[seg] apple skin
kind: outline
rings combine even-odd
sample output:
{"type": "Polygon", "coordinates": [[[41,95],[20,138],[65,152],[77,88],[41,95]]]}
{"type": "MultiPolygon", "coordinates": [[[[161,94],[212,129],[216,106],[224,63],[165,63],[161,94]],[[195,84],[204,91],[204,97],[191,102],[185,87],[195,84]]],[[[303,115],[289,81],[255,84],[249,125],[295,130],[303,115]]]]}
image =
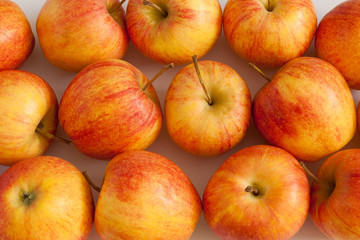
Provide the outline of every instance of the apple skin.
{"type": "Polygon", "coordinates": [[[15,164],[4,172],[0,177],[0,233],[1,239],[24,240],[46,240],[50,239],[55,240],[83,240],[87,239],[93,224],[94,205],[91,190],[86,180],[78,169],[67,161],[59,158],[47,156],[42,156],[24,160],[15,164]],[[26,200],[23,193],[30,194],[31,200],[26,200]]]}
{"type": "Polygon", "coordinates": [[[290,61],[279,70],[272,79],[271,82],[266,84],[256,95],[253,102],[253,118],[256,127],[264,138],[273,145],[280,147],[288,151],[298,159],[305,161],[317,161],[326,156],[339,150],[347,144],[352,138],[356,131],[356,111],[353,98],[350,90],[345,80],[335,67],[320,59],[308,57],[302,57],[290,61]]]}
{"type": "Polygon", "coordinates": [[[0,70],[7,70],[16,69],[20,67],[28,58],[31,54],[34,48],[35,42],[34,36],[32,32],[31,27],[25,15],[19,6],[15,3],[9,0],[0,0],[0,70]]]}
{"type": "Polygon", "coordinates": [[[23,159],[42,155],[47,149],[53,140],[40,134],[35,131],[41,122],[43,132],[44,131],[52,134],[56,133],[58,123],[57,114],[58,105],[56,96],[50,85],[45,81],[36,75],[32,73],[19,70],[5,70],[0,72],[0,123],[0,165],[11,165],[23,159]]]}
{"type": "Polygon", "coordinates": [[[193,64],[188,65],[179,71],[170,84],[165,100],[165,117],[167,129],[170,136],[177,144],[185,150],[193,154],[203,156],[213,156],[221,154],[231,149],[242,140],[249,126],[251,115],[251,98],[249,89],[244,80],[233,69],[226,65],[219,62],[211,61],[198,61],[199,67],[203,81],[213,103],[209,105],[204,91],[199,81],[199,79],[193,64]]]}
{"type": "Polygon", "coordinates": [[[205,218],[210,227],[220,239],[228,240],[251,239],[272,239],[276,240],[285,239],[289,239],[297,233],[303,225],[307,216],[309,207],[309,186],[306,174],[296,159],[286,151],[276,147],[263,145],[255,145],[241,150],[233,155],[224,162],[211,178],[205,189],[203,197],[203,209],[205,218]],[[254,195],[253,193],[244,191],[248,186],[255,187],[259,189],[259,195],[254,195]]]}
{"type": "Polygon", "coordinates": [[[126,61],[115,59],[111,59],[95,63],[87,67],[77,74],[71,82],[64,93],[60,103],[59,112],[59,121],[63,129],[71,139],[76,148],[83,153],[93,158],[108,160],[125,151],[132,150],[142,150],[147,148],[156,138],[160,132],[162,124],[162,113],[157,95],[153,86],[148,87],[145,92],[141,89],[149,80],[142,72],[126,61]]]}
{"type": "Polygon", "coordinates": [[[350,88],[360,89],[360,71],[359,67],[360,63],[360,44],[358,40],[360,36],[360,0],[352,0],[348,1],[345,1],[337,6],[324,16],[319,25],[315,38],[315,42],[316,56],[332,64],[339,70],[346,80],[350,88]]]}
{"type": "Polygon", "coordinates": [[[163,17],[159,11],[153,7],[144,5],[142,0],[129,0],[126,13],[126,19],[129,36],[132,42],[139,51],[149,58],[160,63],[165,64],[173,63],[178,65],[192,62],[192,56],[196,54],[200,58],[206,54],[214,45],[220,37],[222,26],[222,14],[221,7],[218,0],[170,0],[166,1],[160,0],[150,0],[154,3],[157,4],[168,13],[168,17],[163,17]]]}
{"type": "Polygon", "coordinates": [[[360,212],[360,195],[359,191],[360,185],[360,149],[349,149],[343,150],[334,154],[325,160],[320,167],[316,175],[321,182],[313,181],[311,188],[310,205],[310,215],[313,221],[316,225],[325,235],[331,239],[359,239],[360,233],[360,224],[359,220],[360,212]]]}
{"type": "Polygon", "coordinates": [[[122,58],[127,50],[129,40],[126,29],[125,18],[125,13],[118,0],[47,0],[43,6],[37,18],[36,27],[40,45],[44,54],[48,61],[58,68],[69,71],[78,72],[87,66],[95,62],[111,58],[122,58]]]}
{"type": "Polygon", "coordinates": [[[157,154],[145,151],[128,151],[117,156],[109,162],[105,172],[105,176],[97,204],[96,208],[94,221],[96,230],[101,239],[108,240],[113,239],[142,240],[182,240],[189,239],[193,232],[200,216],[202,210],[200,197],[197,191],[189,179],[181,169],[172,162],[166,158],[157,154]]]}
{"type": "Polygon", "coordinates": [[[317,18],[314,6],[312,0],[229,0],[225,7],[223,21],[225,37],[230,45],[235,51],[239,55],[248,62],[251,62],[260,67],[279,67],[294,58],[302,56],[309,47],[314,36],[317,26],[317,18]],[[267,5],[270,1],[270,7],[267,5]]]}

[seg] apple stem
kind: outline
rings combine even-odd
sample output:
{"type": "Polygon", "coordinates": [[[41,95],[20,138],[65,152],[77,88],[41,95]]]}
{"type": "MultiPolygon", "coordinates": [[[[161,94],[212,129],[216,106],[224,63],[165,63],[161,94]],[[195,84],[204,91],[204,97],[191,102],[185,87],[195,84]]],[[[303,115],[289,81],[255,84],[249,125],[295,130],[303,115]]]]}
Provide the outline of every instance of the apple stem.
{"type": "Polygon", "coordinates": [[[249,63],[249,66],[256,70],[259,74],[269,82],[271,82],[271,78],[270,78],[263,73],[255,64],[251,63],[249,63]]]}
{"type": "Polygon", "coordinates": [[[159,72],[145,85],[142,89],[144,92],[155,80],[167,70],[170,68],[174,67],[174,63],[171,63],[167,65],[163,67],[164,68],[159,71],[161,72],[159,72]]]}
{"type": "Polygon", "coordinates": [[[160,7],[156,4],[152,2],[147,0],[143,0],[143,4],[147,6],[150,6],[156,9],[165,17],[167,17],[168,13],[166,12],[160,7]]]}
{"type": "Polygon", "coordinates": [[[198,78],[203,89],[205,93],[207,100],[208,104],[211,105],[213,104],[213,102],[206,88],[203,80],[201,76],[198,62],[197,57],[197,55],[196,55],[192,56],[192,57],[194,64],[194,66],[196,70],[198,77],[198,78]]]}
{"type": "Polygon", "coordinates": [[[306,173],[307,174],[317,182],[319,183],[321,182],[320,179],[315,176],[306,166],[304,162],[300,161],[299,162],[301,166],[304,170],[306,173]]]}
{"type": "Polygon", "coordinates": [[[101,187],[96,186],[92,181],[89,176],[88,177],[87,171],[84,170],[82,173],[85,178],[91,187],[98,192],[99,192],[101,191],[101,187]]]}
{"type": "Polygon", "coordinates": [[[245,188],[245,192],[249,192],[255,195],[255,196],[259,195],[259,190],[257,188],[249,186],[248,186],[245,188]]]}
{"type": "Polygon", "coordinates": [[[120,2],[120,6],[121,5],[127,0],[123,0],[120,2]]]}
{"type": "Polygon", "coordinates": [[[64,143],[68,145],[72,144],[71,143],[71,141],[65,139],[57,136],[51,133],[44,131],[42,126],[44,126],[40,123],[36,129],[35,132],[36,132],[44,137],[53,139],[64,143]]]}

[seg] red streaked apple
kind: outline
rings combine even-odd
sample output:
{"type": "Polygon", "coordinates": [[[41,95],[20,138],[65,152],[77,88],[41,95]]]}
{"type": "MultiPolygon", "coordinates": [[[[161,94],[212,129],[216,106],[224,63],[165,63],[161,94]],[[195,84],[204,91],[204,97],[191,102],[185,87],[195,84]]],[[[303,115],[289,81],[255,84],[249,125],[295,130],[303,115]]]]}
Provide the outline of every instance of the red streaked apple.
{"type": "Polygon", "coordinates": [[[46,240],[50,239],[55,240],[82,240],[87,238],[91,230],[93,222],[94,207],[93,198],[88,183],[77,168],[68,162],[59,158],[47,156],[42,156],[24,160],[15,164],[4,172],[0,177],[0,239],[25,240],[46,240]]]}
{"type": "Polygon", "coordinates": [[[17,70],[0,71],[0,141],[0,165],[11,165],[18,161],[43,154],[49,146],[52,140],[48,135],[54,135],[56,131],[58,122],[57,115],[58,103],[54,92],[49,84],[33,73],[17,70]]]}
{"type": "Polygon", "coordinates": [[[204,156],[212,156],[221,154],[231,149],[242,140],[249,126],[251,115],[251,99],[250,92],[245,82],[237,72],[228,66],[219,62],[211,61],[201,61],[197,63],[195,58],[195,65],[198,69],[200,75],[198,75],[194,64],[190,64],[179,71],[170,84],[165,100],[165,117],[167,129],[170,136],[180,147],[193,154],[204,156]]]}
{"type": "Polygon", "coordinates": [[[178,65],[192,62],[191,57],[196,54],[200,57],[204,56],[214,45],[220,37],[222,26],[222,14],[221,7],[218,0],[169,0],[165,1],[161,0],[129,0],[126,13],[126,20],[129,36],[133,44],[147,57],[163,64],[173,63],[178,65]]]}
{"type": "Polygon", "coordinates": [[[128,44],[128,38],[125,21],[125,13],[119,0],[47,0],[38,15],[36,27],[40,45],[44,54],[48,61],[57,67],[69,71],[78,72],[87,66],[95,62],[111,58],[122,58],[127,50],[128,44]]]}
{"type": "Polygon", "coordinates": [[[105,172],[105,176],[98,200],[95,213],[95,228],[101,239],[114,240],[120,239],[135,240],[180,240],[189,239],[194,230],[201,213],[201,201],[197,191],[189,179],[181,169],[168,159],[157,154],[145,151],[128,151],[117,156],[110,161],[105,172]]]}
{"type": "Polygon", "coordinates": [[[247,61],[262,67],[277,67],[281,66],[292,59],[302,56],[309,47],[314,36],[317,26],[317,18],[315,9],[312,0],[229,0],[225,6],[223,22],[225,35],[228,42],[235,52],[247,61]]]}
{"type": "Polygon", "coordinates": [[[296,159],[286,151],[273,146],[257,145],[239,151],[226,160],[214,174],[206,186],[203,197],[203,210],[206,221],[219,238],[224,240],[253,239],[272,239],[276,240],[289,239],[297,233],[303,225],[307,216],[309,207],[309,186],[306,174],[296,159]]]}
{"type": "Polygon", "coordinates": [[[270,82],[265,85],[256,95],[253,102],[253,118],[256,127],[264,138],[270,143],[286,150],[300,160],[307,161],[316,161],[339,150],[347,144],[352,138],[356,131],[356,111],[354,101],[350,90],[345,80],[336,68],[321,59],[309,57],[301,57],[290,61],[280,69],[279,69],[270,82]]]}
{"type": "Polygon", "coordinates": [[[359,239],[360,233],[360,224],[359,220],[360,212],[360,149],[343,150],[334,154],[325,160],[321,165],[316,175],[317,179],[313,181],[311,188],[310,205],[310,215],[313,221],[316,225],[325,235],[331,239],[359,239]]]}
{"type": "Polygon", "coordinates": [[[148,147],[156,138],[161,130],[162,122],[162,114],[157,94],[152,85],[143,90],[143,88],[149,81],[145,75],[135,67],[126,61],[115,59],[111,59],[95,63],[87,67],[77,74],[71,82],[64,93],[61,100],[59,110],[59,121],[63,129],[71,139],[76,148],[86,155],[95,158],[108,160],[125,151],[132,150],[142,150],[148,147]]]}
{"type": "Polygon", "coordinates": [[[32,52],[34,47],[35,41],[34,36],[32,32],[31,27],[25,15],[19,6],[15,3],[9,0],[0,0],[0,71],[3,70],[17,69],[25,62],[32,52]]]}

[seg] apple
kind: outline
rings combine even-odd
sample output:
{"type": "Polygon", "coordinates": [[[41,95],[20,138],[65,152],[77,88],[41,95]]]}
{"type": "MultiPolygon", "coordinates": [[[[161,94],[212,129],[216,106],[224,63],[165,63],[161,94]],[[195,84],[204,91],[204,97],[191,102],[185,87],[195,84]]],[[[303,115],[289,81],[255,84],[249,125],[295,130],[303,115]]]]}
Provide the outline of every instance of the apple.
{"type": "Polygon", "coordinates": [[[56,240],[81,240],[86,239],[90,232],[93,224],[94,205],[91,191],[87,182],[78,169],[67,161],[59,158],[47,156],[41,156],[24,160],[15,164],[5,171],[0,177],[0,239],[25,240],[45,240],[49,239],[56,240]]]}
{"type": "Polygon", "coordinates": [[[77,74],[65,91],[60,102],[59,113],[59,121],[63,129],[71,139],[76,148],[81,152],[93,158],[108,160],[125,151],[132,150],[142,150],[147,148],[156,138],[161,130],[162,122],[162,113],[157,94],[153,86],[143,88],[149,81],[145,75],[135,67],[126,61],[115,59],[111,59],[95,63],[87,67],[77,74]]]}
{"type": "Polygon", "coordinates": [[[32,32],[31,27],[25,15],[19,6],[15,3],[9,0],[0,0],[0,71],[3,70],[17,69],[24,63],[31,54],[33,50],[35,42],[34,36],[32,32]]]}
{"type": "Polygon", "coordinates": [[[307,161],[317,161],[326,156],[339,150],[347,144],[352,138],[356,131],[356,111],[353,98],[350,90],[346,82],[337,69],[330,64],[318,58],[306,57],[301,57],[292,60],[279,69],[270,82],[265,85],[256,95],[253,102],[253,118],[256,127],[264,138],[270,143],[286,150],[300,160],[307,161]]]}
{"type": "Polygon", "coordinates": [[[204,56],[214,45],[220,37],[222,26],[222,14],[221,7],[218,0],[171,0],[167,1],[157,0],[129,0],[126,13],[126,20],[128,33],[131,40],[137,49],[147,57],[163,64],[173,63],[177,65],[191,62],[191,57],[196,54],[200,57],[204,56]]]}
{"type": "Polygon", "coordinates": [[[350,88],[360,89],[360,71],[359,67],[360,63],[360,44],[358,40],[360,35],[360,0],[348,0],[341,3],[324,16],[319,25],[315,38],[315,42],[316,56],[332,64],[339,70],[346,80],[350,88]]]}
{"type": "Polygon", "coordinates": [[[35,74],[29,72],[17,70],[5,70],[0,72],[0,123],[0,165],[11,165],[20,160],[41,155],[46,151],[54,137],[58,125],[57,115],[58,103],[54,92],[49,84],[35,74]]]}
{"type": "Polygon", "coordinates": [[[36,26],[39,42],[43,52],[48,61],[58,68],[69,71],[78,72],[92,63],[111,58],[122,58],[127,50],[129,40],[126,29],[125,18],[125,14],[120,2],[115,0],[47,0],[38,15],[36,26]]]}
{"type": "Polygon", "coordinates": [[[202,61],[198,62],[194,56],[194,63],[182,68],[176,75],[172,81],[167,92],[165,100],[165,117],[167,129],[170,136],[180,147],[193,154],[204,156],[212,156],[221,154],[231,149],[242,140],[249,126],[251,115],[251,98],[249,89],[244,80],[239,76],[237,72],[228,66],[219,62],[211,61],[202,61]],[[196,73],[198,69],[200,76],[196,73]]]}
{"type": "Polygon", "coordinates": [[[286,151],[273,146],[257,145],[239,151],[226,160],[212,176],[205,189],[203,197],[203,210],[206,221],[219,238],[228,240],[247,239],[289,239],[297,233],[303,225],[307,216],[309,207],[309,186],[306,174],[296,159],[286,151]]]}
{"type": "Polygon", "coordinates": [[[359,220],[360,212],[360,196],[359,192],[360,184],[360,149],[343,150],[334,154],[325,160],[321,165],[316,175],[316,180],[312,182],[310,197],[310,215],[313,221],[316,225],[325,235],[331,239],[359,239],[360,233],[360,224],[359,220]]]}
{"type": "Polygon", "coordinates": [[[279,67],[292,59],[302,56],[309,47],[314,36],[317,26],[317,18],[315,9],[312,0],[229,0],[226,5],[224,11],[223,23],[225,36],[229,44],[234,50],[239,55],[248,62],[251,62],[261,67],[279,67]]]}
{"type": "Polygon", "coordinates": [[[94,223],[97,232],[101,239],[154,240],[180,240],[189,239],[193,232],[202,211],[200,198],[197,191],[189,179],[182,170],[171,161],[164,157],[157,154],[145,151],[128,151],[117,156],[111,160],[106,168],[105,176],[96,207],[94,223]]]}

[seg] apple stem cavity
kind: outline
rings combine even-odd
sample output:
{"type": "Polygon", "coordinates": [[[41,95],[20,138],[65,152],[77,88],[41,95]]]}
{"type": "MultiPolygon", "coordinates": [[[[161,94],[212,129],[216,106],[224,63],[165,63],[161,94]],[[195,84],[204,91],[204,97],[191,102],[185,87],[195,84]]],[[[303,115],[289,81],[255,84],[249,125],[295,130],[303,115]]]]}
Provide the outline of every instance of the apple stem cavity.
{"type": "Polygon", "coordinates": [[[40,122],[35,130],[35,132],[39,134],[44,137],[56,140],[60,142],[62,142],[68,145],[71,144],[71,141],[65,139],[57,136],[53,134],[46,131],[44,131],[44,125],[40,122]]]}
{"type": "Polygon", "coordinates": [[[270,78],[258,68],[255,64],[251,63],[249,63],[249,66],[254,69],[264,78],[269,82],[271,82],[271,78],[270,78]]]}
{"type": "Polygon", "coordinates": [[[203,89],[205,93],[207,100],[208,104],[211,105],[213,104],[213,102],[205,86],[204,82],[200,73],[200,70],[197,58],[197,55],[196,55],[192,56],[192,57],[194,64],[194,66],[196,70],[198,77],[198,78],[203,89]]]}
{"type": "Polygon", "coordinates": [[[300,161],[299,162],[301,166],[304,170],[306,173],[307,174],[316,181],[316,182],[321,183],[320,179],[315,176],[306,166],[304,162],[300,161]]]}
{"type": "Polygon", "coordinates": [[[90,178],[87,173],[88,172],[84,170],[82,173],[85,178],[91,187],[98,192],[102,191],[101,190],[101,187],[95,185],[90,178]]]}
{"type": "Polygon", "coordinates": [[[162,68],[144,87],[142,87],[142,89],[144,92],[155,80],[167,70],[170,68],[173,68],[174,67],[174,63],[171,63],[167,65],[162,68]]]}
{"type": "Polygon", "coordinates": [[[260,192],[259,191],[256,187],[248,186],[245,188],[245,192],[249,192],[256,196],[258,196],[260,192]]]}
{"type": "Polygon", "coordinates": [[[143,4],[147,6],[150,6],[154,8],[160,12],[164,17],[167,17],[168,15],[169,14],[156,4],[152,2],[147,0],[143,0],[143,4]]]}

